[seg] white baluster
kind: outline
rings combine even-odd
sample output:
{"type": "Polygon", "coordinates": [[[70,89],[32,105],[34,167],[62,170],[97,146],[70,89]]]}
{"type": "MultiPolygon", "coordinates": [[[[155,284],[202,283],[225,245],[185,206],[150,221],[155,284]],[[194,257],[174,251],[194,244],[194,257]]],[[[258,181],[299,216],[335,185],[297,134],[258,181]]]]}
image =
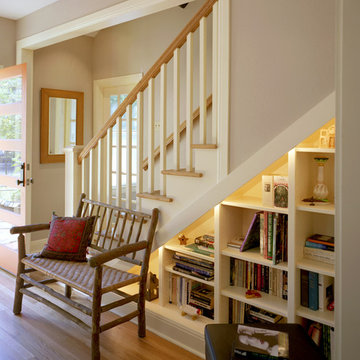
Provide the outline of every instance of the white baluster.
{"type": "Polygon", "coordinates": [[[160,80],[160,175],[160,195],[166,195],[166,175],[162,175],[161,172],[162,170],[166,170],[166,122],[166,112],[167,90],[167,68],[166,64],[161,65],[160,80]]]}
{"type": "Polygon", "coordinates": [[[193,123],[192,119],[193,113],[193,33],[189,33],[187,36],[186,47],[186,106],[186,171],[193,171],[192,147],[193,137],[193,123]]]}
{"type": "Polygon", "coordinates": [[[179,171],[180,165],[180,135],[179,131],[180,123],[180,51],[178,47],[174,52],[173,59],[173,67],[174,65],[173,74],[174,78],[173,79],[173,125],[174,129],[173,134],[173,147],[174,169],[179,171]]]}
{"type": "Polygon", "coordinates": [[[200,144],[206,144],[207,138],[206,140],[207,130],[206,124],[207,116],[207,112],[206,99],[207,101],[206,92],[206,84],[207,52],[207,20],[204,16],[200,21],[200,28],[199,32],[200,40],[200,52],[199,56],[200,60],[199,69],[200,80],[199,97],[200,119],[200,123],[199,127],[200,132],[199,137],[200,144]]]}
{"type": "MultiPolygon", "coordinates": [[[[137,177],[137,184],[136,193],[143,193],[143,92],[139,92],[137,96],[137,112],[138,116],[137,123],[137,177]]],[[[141,198],[137,197],[137,210],[141,210],[141,198]]]]}
{"type": "Polygon", "coordinates": [[[126,168],[126,208],[131,209],[132,201],[132,106],[131,104],[127,106],[126,115],[126,135],[127,139],[126,144],[127,161],[126,168]]]}
{"type": "Polygon", "coordinates": [[[89,196],[89,177],[90,179],[89,170],[89,163],[90,159],[89,156],[87,157],[82,159],[81,167],[82,179],[81,188],[81,192],[87,194],[85,195],[89,196]]]}
{"type": "Polygon", "coordinates": [[[98,202],[103,200],[103,195],[102,197],[104,183],[103,178],[103,159],[104,155],[103,150],[104,139],[100,138],[98,142],[97,151],[98,151],[97,155],[97,198],[98,202]]]}
{"type": "Polygon", "coordinates": [[[110,204],[112,203],[112,132],[113,128],[111,126],[107,131],[107,153],[106,160],[107,158],[106,167],[106,174],[107,184],[106,182],[107,192],[106,196],[107,198],[107,203],[110,204]]]}
{"type": "Polygon", "coordinates": [[[117,153],[117,158],[116,165],[117,163],[116,172],[116,194],[117,206],[122,206],[122,199],[121,201],[122,193],[122,120],[119,116],[116,121],[116,125],[118,130],[117,137],[117,148],[116,155],[117,153]]]}
{"type": "Polygon", "coordinates": [[[94,197],[95,193],[94,192],[94,181],[96,174],[95,175],[96,167],[94,163],[95,162],[94,149],[91,149],[89,155],[89,198],[93,200],[97,200],[94,197]]]}
{"type": "Polygon", "coordinates": [[[149,116],[148,121],[148,192],[153,194],[154,190],[154,86],[154,80],[152,77],[149,81],[148,90],[148,112],[149,116]]]}
{"type": "Polygon", "coordinates": [[[213,20],[212,43],[212,143],[217,145],[217,115],[218,93],[217,94],[218,86],[218,1],[213,5],[212,22],[213,20]]]}

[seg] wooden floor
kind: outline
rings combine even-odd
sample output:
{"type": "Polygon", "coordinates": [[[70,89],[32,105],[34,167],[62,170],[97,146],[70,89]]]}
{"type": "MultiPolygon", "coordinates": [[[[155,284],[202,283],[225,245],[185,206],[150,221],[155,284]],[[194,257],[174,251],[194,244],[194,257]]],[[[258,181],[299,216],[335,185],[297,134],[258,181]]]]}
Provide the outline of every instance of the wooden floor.
{"type": "MultiPolygon", "coordinates": [[[[24,297],[22,314],[18,317],[12,314],[13,295],[15,284],[15,278],[0,269],[0,360],[20,360],[24,359],[39,360],[45,359],[52,360],[75,360],[90,359],[90,336],[86,331],[47,307],[25,296],[24,297]]],[[[142,360],[146,359],[157,360],[199,360],[200,358],[165,340],[147,330],[147,337],[141,339],[137,337],[137,325],[127,322],[100,335],[101,353],[101,359],[116,360],[142,360]]]]}

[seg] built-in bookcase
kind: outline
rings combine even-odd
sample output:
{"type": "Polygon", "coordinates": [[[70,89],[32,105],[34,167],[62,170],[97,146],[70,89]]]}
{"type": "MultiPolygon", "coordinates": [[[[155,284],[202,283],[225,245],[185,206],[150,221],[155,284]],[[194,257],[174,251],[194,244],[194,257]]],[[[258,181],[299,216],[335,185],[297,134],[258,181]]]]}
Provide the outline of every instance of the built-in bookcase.
{"type": "MultiPolygon", "coordinates": [[[[202,317],[193,321],[203,325],[198,327],[200,334],[207,322],[229,322],[229,299],[243,302],[283,316],[290,322],[300,322],[303,317],[335,328],[334,311],[313,311],[300,305],[300,269],[307,270],[335,278],[334,265],[307,259],[302,256],[306,239],[311,235],[317,233],[334,236],[335,205],[334,188],[335,148],[319,148],[319,130],[270,166],[219,204],[211,211],[196,221],[182,232],[193,242],[196,236],[214,232],[215,238],[215,247],[214,258],[192,253],[191,255],[213,261],[215,269],[215,281],[200,280],[184,274],[176,274],[214,287],[214,320],[202,317]],[[245,236],[255,212],[264,211],[288,215],[288,261],[275,264],[270,260],[265,259],[260,253],[260,249],[256,248],[243,252],[227,245],[234,237],[245,236]],[[230,263],[232,258],[266,266],[288,272],[288,294],[287,299],[265,293],[259,298],[246,298],[246,288],[230,285],[230,263]],[[289,189],[288,208],[279,208],[264,206],[262,202],[262,175],[279,175],[288,177],[289,189]],[[324,178],[329,191],[328,197],[329,203],[310,205],[302,200],[310,197],[317,180],[317,166],[314,157],[328,157],[324,170],[324,178]]],[[[175,252],[189,254],[188,250],[175,237],[160,249],[159,260],[160,293],[159,304],[176,313],[180,312],[176,305],[169,306],[169,279],[173,273],[173,256],[175,252]]],[[[323,127],[328,128],[334,121],[323,127]]]]}

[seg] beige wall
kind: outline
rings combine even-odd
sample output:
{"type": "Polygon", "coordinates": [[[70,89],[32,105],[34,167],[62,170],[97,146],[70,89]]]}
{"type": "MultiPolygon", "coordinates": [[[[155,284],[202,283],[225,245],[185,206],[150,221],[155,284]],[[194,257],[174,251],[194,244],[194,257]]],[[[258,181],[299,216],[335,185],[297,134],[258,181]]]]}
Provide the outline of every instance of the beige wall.
{"type": "Polygon", "coordinates": [[[231,45],[230,130],[230,165],[231,171],[327,95],[334,90],[335,24],[335,0],[275,0],[271,1],[265,0],[232,0],[231,5],[231,45]]]}
{"type": "Polygon", "coordinates": [[[100,79],[143,72],[145,73],[154,63],[170,44],[191,18],[203,4],[204,0],[189,3],[185,9],[177,7],[148,16],[100,31],[94,40],[93,61],[93,69],[94,79],[100,79]]]}
{"type": "Polygon", "coordinates": [[[16,61],[16,57],[15,56],[16,52],[15,43],[15,31],[16,27],[15,25],[15,21],[3,18],[0,17],[0,65],[3,65],[5,67],[15,65],[16,61]]]}
{"type": "Polygon", "coordinates": [[[33,171],[32,173],[34,180],[32,191],[32,223],[48,221],[53,210],[60,215],[64,215],[65,183],[64,163],[52,164],[40,164],[40,90],[42,87],[47,88],[80,91],[84,92],[84,140],[86,144],[91,139],[92,107],[92,63],[91,59],[93,38],[88,37],[82,37],[34,51],[34,99],[33,122],[33,171]]]}
{"type": "Polygon", "coordinates": [[[53,27],[87,15],[125,1],[127,0],[75,0],[60,0],[31,14],[22,18],[17,21],[16,39],[18,40],[35,34],[53,27]]]}
{"type": "Polygon", "coordinates": [[[359,180],[360,176],[359,145],[360,123],[359,119],[360,109],[360,73],[359,69],[360,59],[360,45],[359,41],[360,27],[359,17],[360,11],[360,2],[351,0],[338,0],[339,4],[337,18],[339,23],[338,40],[337,96],[337,137],[336,141],[337,173],[336,182],[337,186],[336,215],[336,295],[336,322],[338,341],[339,346],[336,359],[343,360],[359,358],[359,333],[360,315],[359,306],[360,302],[359,261],[359,212],[357,208],[360,201],[360,193],[359,180]]]}

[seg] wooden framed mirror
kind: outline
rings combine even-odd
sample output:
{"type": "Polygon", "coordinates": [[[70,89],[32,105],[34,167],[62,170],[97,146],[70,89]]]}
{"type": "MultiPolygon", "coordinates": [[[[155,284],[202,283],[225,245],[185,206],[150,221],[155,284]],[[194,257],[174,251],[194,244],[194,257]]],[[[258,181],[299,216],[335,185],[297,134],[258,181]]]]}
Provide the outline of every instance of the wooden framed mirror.
{"type": "Polygon", "coordinates": [[[83,124],[84,102],[84,93],[82,92],[41,88],[41,122],[40,145],[40,163],[50,163],[65,162],[64,148],[70,146],[83,145],[83,124]]]}

